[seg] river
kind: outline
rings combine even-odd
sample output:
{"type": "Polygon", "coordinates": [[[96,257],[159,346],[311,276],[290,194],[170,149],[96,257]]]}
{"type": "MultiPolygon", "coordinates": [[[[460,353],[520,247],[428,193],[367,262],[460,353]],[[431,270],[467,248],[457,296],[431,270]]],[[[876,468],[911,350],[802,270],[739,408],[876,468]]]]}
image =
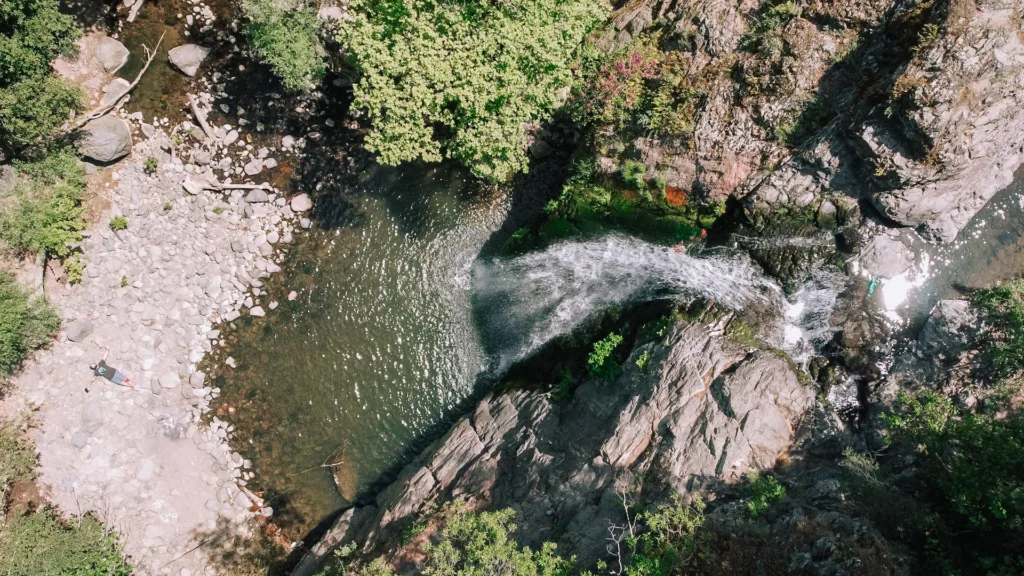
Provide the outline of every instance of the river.
{"type": "MultiPolygon", "coordinates": [[[[216,360],[231,356],[237,368],[220,367],[214,377],[223,392],[219,413],[236,426],[234,445],[254,462],[254,487],[264,492],[275,512],[275,520],[291,538],[301,538],[336,510],[348,505],[429,441],[482,382],[555,336],[571,330],[595,310],[664,295],[706,296],[732,307],[776,307],[786,322],[782,344],[803,355],[812,351],[799,339],[824,341],[831,335],[828,317],[843,278],[834,272],[816,276],[788,298],[743,255],[721,250],[690,254],[620,236],[566,243],[518,258],[481,261],[479,254],[508,216],[510,202],[504,192],[472,183],[463,170],[444,165],[438,167],[370,168],[348,187],[336,213],[320,213],[318,219],[326,224],[301,237],[265,288],[279,306],[264,319],[243,318],[216,360]]],[[[922,319],[937,299],[958,296],[957,286],[984,286],[1019,274],[1024,263],[1024,181],[1020,176],[971,222],[953,246],[927,248],[932,265],[927,278],[895,312],[911,324],[922,319]]],[[[167,49],[187,40],[177,33],[176,2],[144,7],[138,23],[125,29],[126,44],[153,43],[162,31],[171,31],[160,54],[128,108],[180,120],[187,83],[165,63],[167,49]]],[[[132,77],[140,65],[137,53],[121,75],[132,77]]]]}

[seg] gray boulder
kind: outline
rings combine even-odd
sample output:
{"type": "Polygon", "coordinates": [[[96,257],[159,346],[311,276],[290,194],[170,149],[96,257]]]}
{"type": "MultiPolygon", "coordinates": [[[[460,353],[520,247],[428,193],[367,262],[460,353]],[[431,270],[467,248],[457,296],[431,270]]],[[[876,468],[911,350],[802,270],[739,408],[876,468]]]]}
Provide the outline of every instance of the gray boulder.
{"type": "Polygon", "coordinates": [[[125,94],[130,86],[130,83],[126,80],[119,78],[115,79],[103,88],[104,95],[101,99],[100,104],[104,106],[112,105],[125,94]]]}
{"type": "Polygon", "coordinates": [[[870,274],[882,278],[891,279],[907,271],[914,265],[915,255],[913,251],[900,241],[884,234],[880,234],[872,239],[861,252],[860,259],[860,265],[870,274]]]}
{"type": "Polygon", "coordinates": [[[168,58],[171,64],[185,74],[190,77],[194,76],[197,72],[199,67],[209,54],[210,49],[194,44],[187,44],[171,49],[168,53],[168,58]]]}
{"type": "Polygon", "coordinates": [[[113,74],[118,70],[126,63],[129,56],[129,51],[124,45],[117,40],[110,37],[103,37],[97,44],[94,50],[94,56],[100,63],[107,72],[113,74]]]}
{"type": "Polygon", "coordinates": [[[269,197],[265,190],[259,189],[252,189],[245,197],[245,202],[250,203],[265,203],[269,201],[269,197]]]}
{"type": "Polygon", "coordinates": [[[103,425],[104,421],[104,414],[101,405],[97,402],[91,402],[84,407],[81,418],[81,422],[84,429],[89,433],[93,433],[103,425]]]}
{"type": "Polygon", "coordinates": [[[249,162],[244,166],[244,170],[245,174],[252,176],[258,175],[263,171],[264,165],[263,160],[256,158],[249,162]]]}
{"type": "Polygon", "coordinates": [[[76,143],[77,150],[84,156],[98,162],[113,162],[129,154],[132,148],[132,138],[128,124],[120,119],[109,115],[89,122],[83,127],[81,136],[76,143]]]}
{"type": "Polygon", "coordinates": [[[75,342],[81,342],[93,332],[93,325],[88,320],[77,320],[72,322],[65,327],[65,333],[70,341],[75,342]]]}
{"type": "Polygon", "coordinates": [[[922,352],[929,355],[938,354],[951,358],[958,358],[977,337],[979,326],[979,319],[967,300],[940,300],[933,308],[928,319],[918,337],[918,345],[922,352]]]}
{"type": "Polygon", "coordinates": [[[306,212],[312,208],[312,202],[308,194],[300,194],[291,199],[290,206],[293,211],[298,212],[306,212]]]}

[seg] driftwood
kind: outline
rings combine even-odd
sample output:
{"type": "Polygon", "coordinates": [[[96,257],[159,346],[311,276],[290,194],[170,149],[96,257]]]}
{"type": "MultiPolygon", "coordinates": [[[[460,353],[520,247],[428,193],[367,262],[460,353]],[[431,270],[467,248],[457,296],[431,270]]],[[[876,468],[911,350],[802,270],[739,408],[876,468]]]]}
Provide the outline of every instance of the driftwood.
{"type": "Polygon", "coordinates": [[[208,123],[206,114],[200,107],[194,95],[189,94],[188,98],[191,106],[192,111],[198,122],[200,127],[209,139],[213,137],[213,131],[208,123]]]}
{"type": "Polygon", "coordinates": [[[270,191],[274,188],[268,183],[256,184],[243,184],[221,183],[217,182],[209,183],[205,183],[201,182],[200,184],[206,189],[211,189],[219,191],[237,189],[247,190],[260,189],[270,191]]]}
{"type": "Polygon", "coordinates": [[[205,180],[193,180],[187,177],[183,185],[184,189],[191,194],[195,195],[202,190],[213,190],[218,191],[233,190],[237,189],[242,190],[247,190],[260,189],[268,191],[273,191],[273,187],[268,183],[256,184],[241,184],[214,182],[209,182],[205,180]]]}
{"type": "Polygon", "coordinates": [[[125,98],[137,85],[155,57],[158,51],[164,37],[164,33],[162,33],[154,49],[151,50],[143,44],[142,47],[145,51],[147,55],[147,61],[134,80],[127,88],[120,98],[115,102],[109,105],[99,107],[91,111],[74,123],[72,129],[76,130],[80,128],[90,121],[101,117],[121,104],[125,98]]]}
{"type": "Polygon", "coordinates": [[[129,22],[134,22],[136,18],[138,12],[141,8],[144,3],[144,0],[135,0],[135,1],[130,8],[129,14],[127,20],[129,22]]]}

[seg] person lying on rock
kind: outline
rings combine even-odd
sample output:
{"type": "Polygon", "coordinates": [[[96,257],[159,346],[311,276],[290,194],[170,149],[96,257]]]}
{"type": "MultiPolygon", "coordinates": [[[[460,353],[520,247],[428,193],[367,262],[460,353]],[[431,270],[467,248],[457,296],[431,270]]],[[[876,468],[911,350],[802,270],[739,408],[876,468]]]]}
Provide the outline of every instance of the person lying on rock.
{"type": "Polygon", "coordinates": [[[108,379],[113,383],[134,389],[134,385],[126,375],[116,369],[105,364],[105,361],[110,349],[106,350],[103,358],[97,363],[91,364],[90,367],[94,372],[94,376],[100,376],[108,379]]]}

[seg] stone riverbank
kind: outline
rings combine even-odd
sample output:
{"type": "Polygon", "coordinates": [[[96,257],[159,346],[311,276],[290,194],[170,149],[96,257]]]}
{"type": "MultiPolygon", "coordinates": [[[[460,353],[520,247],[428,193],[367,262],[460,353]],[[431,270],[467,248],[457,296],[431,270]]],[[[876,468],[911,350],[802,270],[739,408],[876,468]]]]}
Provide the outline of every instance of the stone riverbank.
{"type": "MultiPolygon", "coordinates": [[[[245,314],[260,316],[277,303],[261,301],[261,279],[280,269],[275,262],[294,234],[311,225],[300,214],[310,208],[308,197],[300,196],[288,201],[273,190],[210,191],[197,188],[194,182],[217,182],[207,158],[225,154],[217,169],[233,172],[223,139],[207,138],[185,160],[176,154],[174,142],[160,127],[142,123],[140,114],[115,120],[131,126],[135,143],[131,155],[94,178],[108,183],[91,192],[106,197],[111,207],[86,234],[82,249],[87,265],[82,283],[47,290],[65,322],[57,342],[28,361],[5,402],[6,413],[27,409],[36,411],[34,438],[40,454],[39,480],[49,500],[67,514],[93,513],[119,534],[138,574],[217,574],[200,543],[219,531],[245,532],[255,517],[272,515],[273,511],[245,488],[251,465],[227,445],[234,428],[217,418],[203,419],[220,392],[195,368],[207,352],[220,344],[220,331],[245,314]],[[92,375],[89,365],[106,355],[106,361],[129,375],[136,388],[119,387],[92,375]],[[107,224],[116,216],[126,217],[127,229],[115,231],[107,224]],[[144,164],[147,158],[157,158],[158,168],[150,174],[144,164]]],[[[243,141],[234,146],[244,163],[260,154],[243,141]]]]}

